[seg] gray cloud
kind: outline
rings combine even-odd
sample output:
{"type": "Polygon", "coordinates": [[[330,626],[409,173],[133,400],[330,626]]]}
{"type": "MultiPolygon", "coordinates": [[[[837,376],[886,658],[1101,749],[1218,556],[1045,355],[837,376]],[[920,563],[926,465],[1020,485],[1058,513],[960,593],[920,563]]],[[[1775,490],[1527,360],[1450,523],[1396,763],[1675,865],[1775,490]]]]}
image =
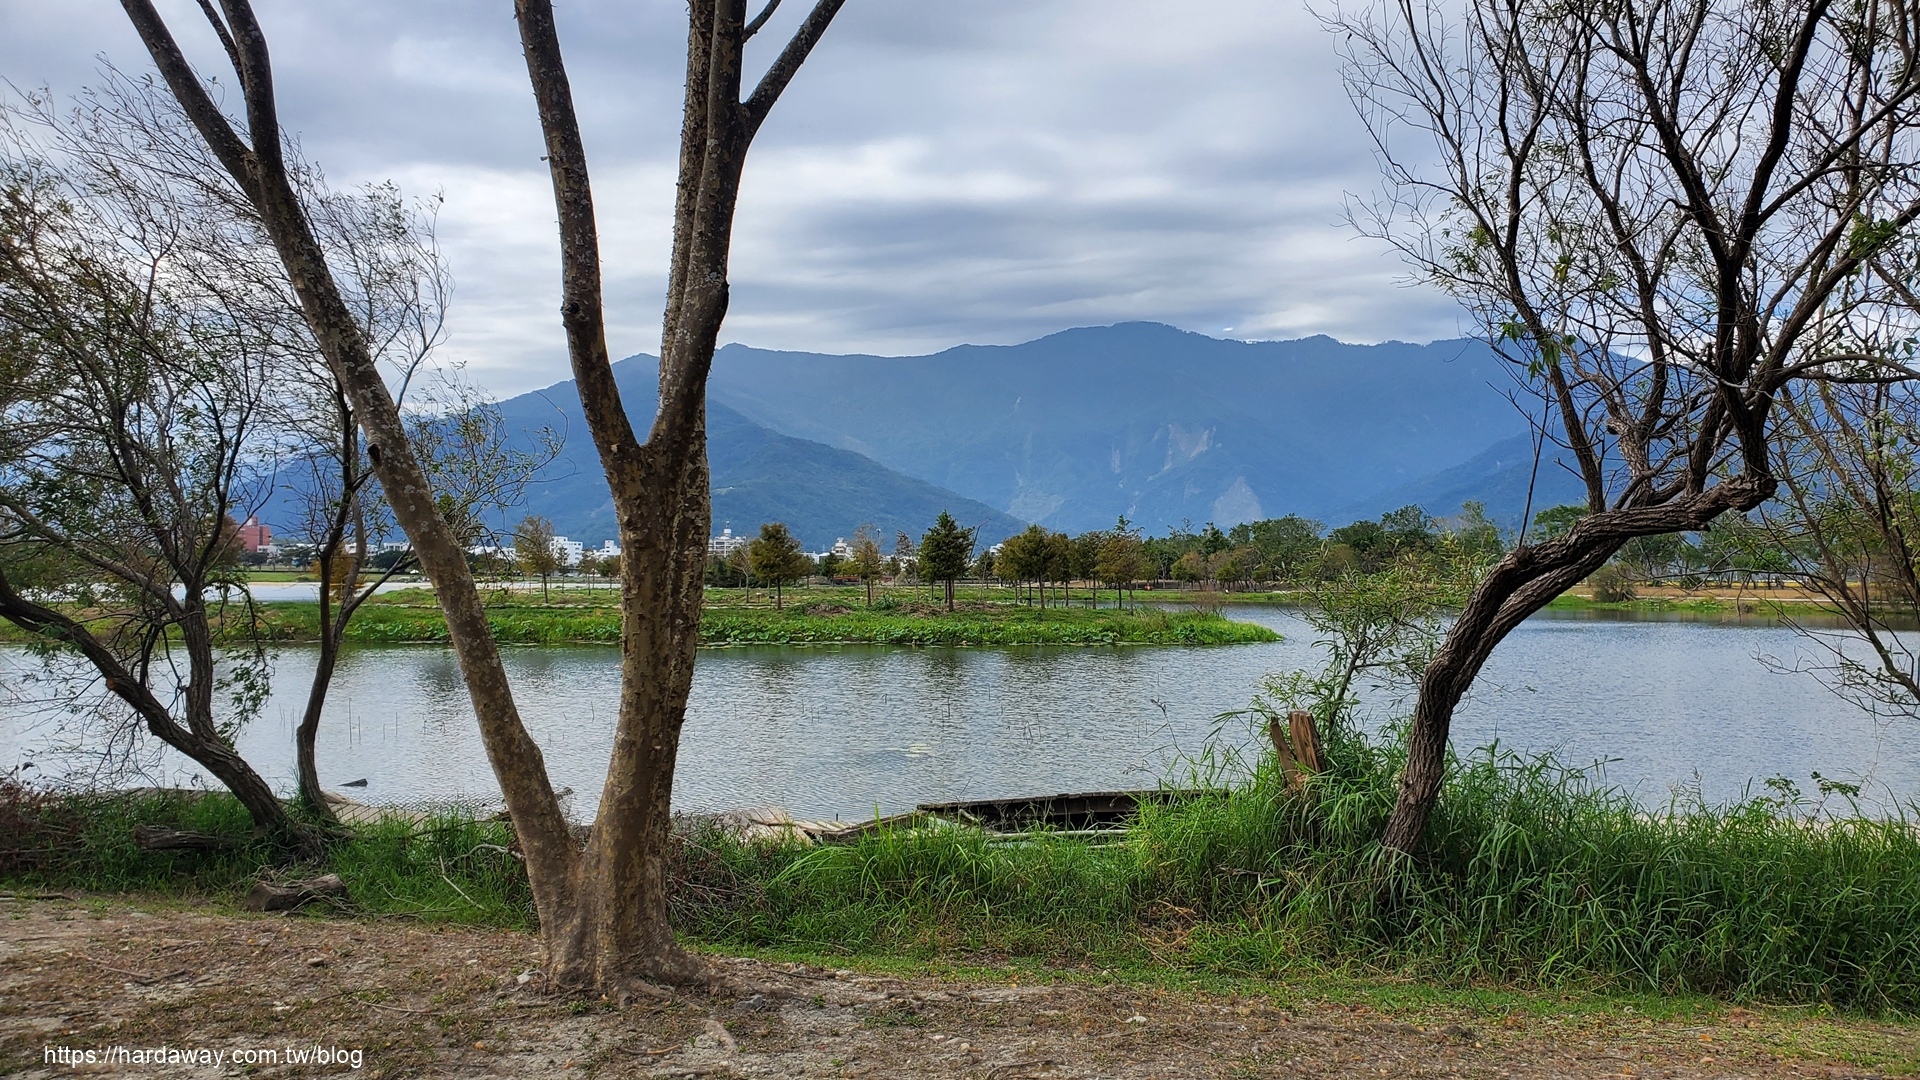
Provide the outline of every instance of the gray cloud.
{"type": "MultiPolygon", "coordinates": [[[[979,0],[965,4],[853,0],[773,115],[752,155],[736,233],[733,306],[725,338],[772,348],[898,353],[1025,339],[1074,325],[1147,318],[1222,336],[1425,340],[1461,332],[1455,307],[1431,290],[1404,287],[1398,260],[1339,224],[1344,192],[1373,189],[1376,169],[1340,87],[1331,41],[1303,8],[1261,0],[979,0]]],[[[550,193],[507,0],[256,0],[273,45],[284,120],[337,183],[394,178],[416,195],[445,194],[440,232],[458,280],[450,349],[482,383],[503,396],[565,377],[550,193]]],[[[684,45],[684,5],[670,0],[562,0],[559,16],[596,177],[614,348],[621,354],[655,347],[664,278],[684,45]]],[[[93,79],[97,56],[143,71],[146,58],[113,0],[0,0],[0,76],[69,93],[93,79]]],[[[184,41],[214,70],[215,49],[190,0],[164,0],[184,41]]],[[[755,46],[762,64],[808,4],[795,0],[755,46]]]]}

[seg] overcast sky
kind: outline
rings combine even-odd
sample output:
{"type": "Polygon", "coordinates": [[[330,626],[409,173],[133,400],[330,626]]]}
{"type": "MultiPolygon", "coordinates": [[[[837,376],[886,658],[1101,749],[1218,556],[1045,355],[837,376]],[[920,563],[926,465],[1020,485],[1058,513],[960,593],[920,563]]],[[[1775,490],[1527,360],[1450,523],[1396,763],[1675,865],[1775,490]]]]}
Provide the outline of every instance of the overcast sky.
{"type": "MultiPolygon", "coordinates": [[[[1408,288],[1396,257],[1341,224],[1343,195],[1376,187],[1375,165],[1340,86],[1332,42],[1302,5],[1282,0],[850,0],[759,136],[749,164],[735,235],[732,308],[722,339],[773,348],[908,355],[963,343],[1014,343],[1073,326],[1151,319],[1222,337],[1282,338],[1324,333],[1349,341],[1456,337],[1464,326],[1452,303],[1428,289],[1408,288]]],[[[509,0],[256,0],[274,52],[283,121],[337,184],[392,178],[414,195],[444,194],[439,231],[457,280],[449,350],[483,386],[503,396],[566,378],[551,195],[509,0]]],[[[585,129],[606,258],[611,345],[619,356],[656,347],[668,241],[686,15],[680,0],[559,0],[560,28],[585,129]]],[[[68,93],[94,79],[98,56],[141,72],[148,60],[114,0],[0,0],[0,74],[16,85],[68,93]]],[[[218,50],[191,0],[160,0],[207,72],[218,50]]],[[[791,0],[750,57],[757,71],[810,3],[791,0]]]]}

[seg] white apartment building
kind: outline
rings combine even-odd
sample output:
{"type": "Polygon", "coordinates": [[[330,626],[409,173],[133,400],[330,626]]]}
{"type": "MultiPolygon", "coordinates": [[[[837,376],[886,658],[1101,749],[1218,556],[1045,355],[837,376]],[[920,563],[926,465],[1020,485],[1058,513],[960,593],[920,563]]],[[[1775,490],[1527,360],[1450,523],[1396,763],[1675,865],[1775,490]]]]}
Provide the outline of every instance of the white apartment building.
{"type": "Polygon", "coordinates": [[[748,543],[748,537],[735,537],[730,528],[725,528],[719,536],[710,537],[708,547],[708,555],[725,558],[748,543]]]}

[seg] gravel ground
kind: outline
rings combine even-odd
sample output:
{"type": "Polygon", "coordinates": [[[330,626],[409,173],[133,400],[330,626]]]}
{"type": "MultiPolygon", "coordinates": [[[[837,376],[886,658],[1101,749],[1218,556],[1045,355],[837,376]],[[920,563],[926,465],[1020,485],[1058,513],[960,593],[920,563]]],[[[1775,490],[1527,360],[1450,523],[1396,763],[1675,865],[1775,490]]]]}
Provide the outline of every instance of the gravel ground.
{"type": "Polygon", "coordinates": [[[971,1080],[1311,1077],[1863,1077],[1911,1074],[1920,1067],[1920,1026],[1806,1016],[1806,1010],[1717,1009],[1682,1020],[1649,1019],[1625,1007],[1493,1016],[1459,1007],[1419,1006],[1390,1014],[1368,1006],[1307,1003],[1265,984],[1235,994],[1066,981],[1042,985],[868,973],[715,956],[736,990],[625,1005],[548,995],[537,977],[538,942],[523,932],[423,927],[407,921],[238,915],[154,907],[123,899],[66,899],[0,898],[0,1074],[20,1076],[745,1077],[967,1078],[971,1080]],[[221,1057],[202,1063],[142,1060],[156,1051],[221,1057]],[[344,1058],[329,1064],[291,1062],[318,1046],[344,1058]],[[62,1060],[92,1050],[95,1064],[62,1060]]]}

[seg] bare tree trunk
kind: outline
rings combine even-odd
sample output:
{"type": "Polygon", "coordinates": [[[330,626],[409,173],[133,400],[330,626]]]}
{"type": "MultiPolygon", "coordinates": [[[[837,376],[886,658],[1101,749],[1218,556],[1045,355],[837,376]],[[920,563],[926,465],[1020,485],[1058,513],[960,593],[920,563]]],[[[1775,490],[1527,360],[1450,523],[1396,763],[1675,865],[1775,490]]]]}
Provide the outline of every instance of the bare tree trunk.
{"type": "Polygon", "coordinates": [[[695,663],[711,513],[705,406],[706,381],[729,298],[727,275],[732,223],[746,151],[761,122],[841,6],[842,0],[820,0],[747,100],[740,100],[742,46],[766,15],[748,25],[741,0],[692,0],[672,264],[661,341],[658,410],[644,443],[637,438],[620,399],[605,335],[597,231],[584,151],[549,0],[515,0],[523,47],[545,137],[560,226],[563,267],[563,316],[575,378],[614,501],[622,545],[622,682],[615,744],[596,824],[574,880],[575,902],[565,926],[543,927],[553,975],[564,984],[609,988],[636,981],[688,982],[704,977],[704,966],[676,945],[668,925],[665,868],[673,774],[695,663]]]}
{"type": "Polygon", "coordinates": [[[339,647],[324,630],[307,704],[295,733],[299,798],[309,812],[330,820],[336,819],[327,802],[318,777],[316,756],[317,733],[331,679],[337,663],[339,647]]]}

